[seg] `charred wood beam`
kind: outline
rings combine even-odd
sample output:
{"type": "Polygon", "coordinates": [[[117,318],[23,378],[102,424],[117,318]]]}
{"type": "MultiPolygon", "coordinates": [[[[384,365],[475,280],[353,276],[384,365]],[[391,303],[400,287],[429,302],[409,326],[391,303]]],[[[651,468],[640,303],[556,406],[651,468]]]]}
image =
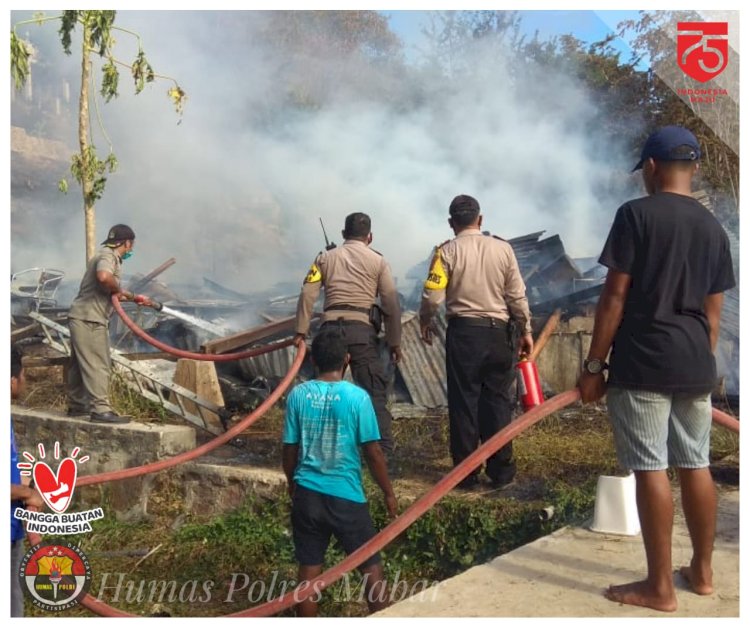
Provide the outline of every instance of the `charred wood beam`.
{"type": "Polygon", "coordinates": [[[159,266],[140,279],[130,283],[129,288],[132,292],[138,292],[144,289],[152,280],[176,263],[176,259],[174,257],[169,259],[159,266]]]}
{"type": "MultiPolygon", "coordinates": [[[[277,334],[284,332],[293,333],[294,329],[295,316],[291,316],[270,323],[249,329],[230,336],[209,341],[202,345],[203,352],[209,354],[219,354],[228,352],[250,344],[259,342],[277,334]]],[[[321,315],[317,313],[312,316],[313,321],[321,315]]]]}

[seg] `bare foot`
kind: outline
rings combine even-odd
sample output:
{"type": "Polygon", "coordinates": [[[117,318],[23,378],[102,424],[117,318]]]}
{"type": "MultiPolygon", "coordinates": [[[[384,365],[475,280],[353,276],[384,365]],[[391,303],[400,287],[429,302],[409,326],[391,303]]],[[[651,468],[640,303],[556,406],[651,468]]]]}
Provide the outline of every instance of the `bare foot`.
{"type": "Polygon", "coordinates": [[[646,580],[622,585],[611,585],[604,594],[607,599],[624,604],[646,607],[665,612],[674,612],[677,608],[677,600],[673,590],[670,594],[657,594],[646,580]]]}
{"type": "Polygon", "coordinates": [[[695,593],[699,595],[709,595],[713,593],[712,576],[712,570],[709,570],[708,574],[701,574],[698,569],[694,570],[692,566],[684,566],[679,569],[679,573],[686,579],[695,593]]]}

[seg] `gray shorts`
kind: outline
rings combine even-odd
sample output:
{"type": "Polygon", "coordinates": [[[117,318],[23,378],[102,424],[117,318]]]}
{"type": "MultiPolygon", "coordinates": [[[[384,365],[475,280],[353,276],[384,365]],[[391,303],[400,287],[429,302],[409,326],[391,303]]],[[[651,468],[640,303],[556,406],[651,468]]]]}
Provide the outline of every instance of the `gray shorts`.
{"type": "Polygon", "coordinates": [[[636,471],[652,471],[665,469],[669,466],[684,468],[703,468],[709,466],[711,419],[711,407],[710,394],[699,395],[684,393],[671,394],[613,387],[607,390],[607,403],[614,435],[615,446],[619,463],[624,468],[636,471]]]}

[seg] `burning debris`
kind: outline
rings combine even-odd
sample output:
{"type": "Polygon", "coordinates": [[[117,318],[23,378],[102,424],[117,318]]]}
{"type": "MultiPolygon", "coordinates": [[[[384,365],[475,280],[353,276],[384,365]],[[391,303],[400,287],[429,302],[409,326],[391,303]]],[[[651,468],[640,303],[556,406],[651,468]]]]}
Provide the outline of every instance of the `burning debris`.
{"type": "MultiPolygon", "coordinates": [[[[176,262],[173,257],[146,275],[133,277],[125,285],[134,291],[141,292],[162,305],[160,312],[125,302],[122,307],[148,334],[179,349],[221,354],[286,340],[294,335],[294,316],[299,289],[295,284],[283,284],[263,293],[243,294],[205,277],[201,286],[168,286],[156,278],[176,262]]],[[[594,309],[607,271],[593,258],[571,259],[558,235],[545,237],[542,231],[510,239],[526,286],[537,332],[555,310],[562,311],[562,320],[537,363],[547,394],[560,392],[574,386],[582,356],[586,354],[593,324],[594,309]]],[[[393,382],[389,397],[392,402],[424,408],[439,408],[447,406],[444,339],[445,317],[438,318],[438,341],[430,347],[421,341],[417,312],[429,258],[406,272],[406,294],[401,294],[404,360],[395,368],[388,359],[388,349],[383,342],[380,350],[393,382]]],[[[267,397],[291,366],[296,351],[293,346],[234,362],[216,363],[216,372],[224,399],[224,412],[249,412],[267,397]]],[[[63,273],[49,269],[36,268],[14,274],[11,283],[15,340],[27,339],[39,333],[38,323],[22,316],[24,310],[48,311],[64,321],[66,309],[60,305],[63,273]]],[[[739,341],[738,288],[726,294],[717,362],[726,395],[739,395],[738,381],[728,374],[736,372],[739,341]]],[[[112,347],[138,359],[149,359],[148,372],[163,380],[175,376],[174,357],[160,353],[131,333],[116,316],[110,324],[112,347]]],[[[311,378],[315,372],[307,358],[298,376],[302,379],[311,378]]],[[[733,238],[733,259],[738,260],[738,240],[733,238]]],[[[317,316],[312,331],[318,328],[317,316]]]]}

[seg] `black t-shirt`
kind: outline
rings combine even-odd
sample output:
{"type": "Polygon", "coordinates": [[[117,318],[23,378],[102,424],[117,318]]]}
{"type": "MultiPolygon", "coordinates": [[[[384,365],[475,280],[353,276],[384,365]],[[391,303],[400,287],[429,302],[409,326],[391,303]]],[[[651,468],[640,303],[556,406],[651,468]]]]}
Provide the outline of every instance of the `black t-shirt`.
{"type": "Polygon", "coordinates": [[[715,360],[710,348],[709,325],[704,310],[704,300],[707,295],[725,291],[735,285],[729,242],[724,230],[712,214],[693,197],[672,193],[659,193],[627,202],[619,208],[599,262],[611,269],[629,274],[632,279],[626,301],[623,319],[615,337],[611,353],[609,383],[616,386],[666,392],[708,393],[714,386],[716,379],[715,360]]]}

